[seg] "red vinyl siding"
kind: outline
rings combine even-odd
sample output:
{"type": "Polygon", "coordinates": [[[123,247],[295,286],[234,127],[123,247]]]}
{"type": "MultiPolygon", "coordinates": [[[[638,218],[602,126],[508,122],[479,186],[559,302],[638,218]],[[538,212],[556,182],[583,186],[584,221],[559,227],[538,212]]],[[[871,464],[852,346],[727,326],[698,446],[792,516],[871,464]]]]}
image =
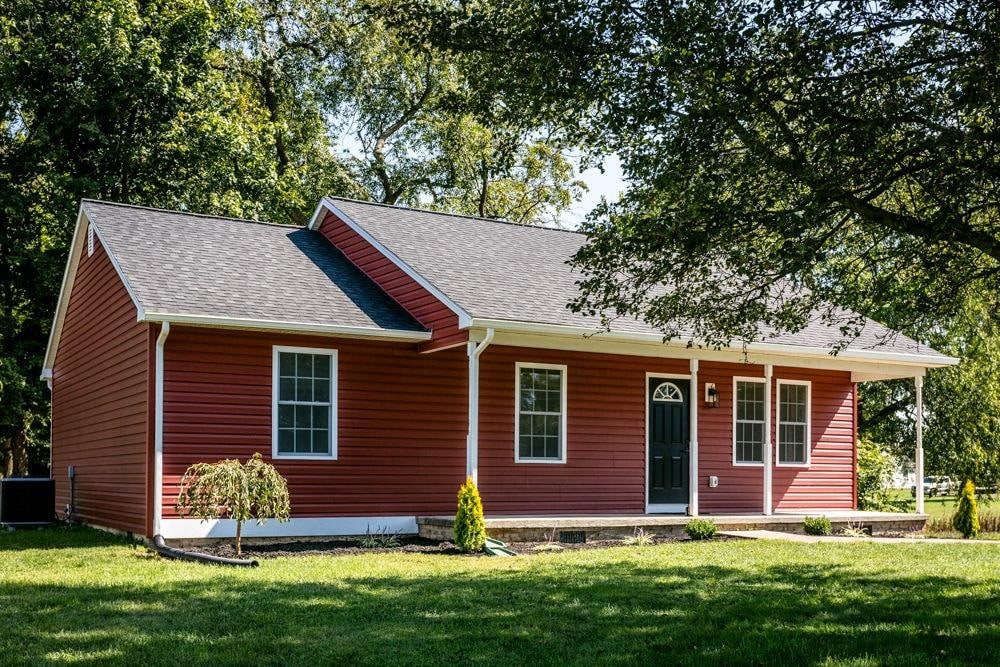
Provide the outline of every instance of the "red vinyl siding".
{"type": "MultiPolygon", "coordinates": [[[[848,372],[774,367],[772,382],[772,443],[775,442],[777,407],[777,380],[811,380],[811,461],[808,467],[773,467],[772,494],[776,509],[816,508],[833,509],[851,509],[854,505],[854,388],[848,372]]],[[[702,403],[699,409],[699,451],[700,477],[699,508],[702,513],[759,512],[763,511],[763,468],[759,466],[733,466],[733,376],[763,377],[763,366],[701,362],[698,383],[714,382],[720,394],[720,408],[708,408],[702,403]],[[707,478],[712,475],[719,476],[719,487],[708,489],[707,478]]]]}
{"type": "Polygon", "coordinates": [[[459,329],[458,315],[424,288],[339,218],[330,213],[320,225],[318,230],[354,264],[425,327],[432,331],[432,339],[421,345],[421,350],[427,352],[460,344],[467,340],[467,332],[459,329]]]}
{"type": "Polygon", "coordinates": [[[479,479],[487,514],[641,513],[645,512],[646,436],[646,373],[688,374],[688,361],[495,346],[489,347],[481,358],[481,387],[479,455],[479,479]],[[567,365],[567,463],[514,463],[515,362],[567,365]]]}
{"type": "Polygon", "coordinates": [[[288,480],[294,517],[448,514],[454,511],[456,490],[464,478],[467,388],[467,359],[461,347],[431,355],[420,354],[412,344],[174,327],[166,344],[164,408],[164,517],[175,517],[176,488],[185,469],[194,462],[236,457],[243,461],[257,451],[270,461],[272,448],[272,345],[286,345],[338,350],[338,457],[336,461],[276,459],[276,466],[288,480]]]}
{"type": "Polygon", "coordinates": [[[68,465],[76,469],[75,520],[144,535],[147,525],[147,485],[149,429],[148,398],[148,357],[150,350],[150,326],[138,322],[136,309],[99,240],[95,239],[95,253],[89,257],[84,247],[73,283],[53,371],[52,408],[52,473],[56,483],[56,507],[61,516],[69,499],[68,465]]]}

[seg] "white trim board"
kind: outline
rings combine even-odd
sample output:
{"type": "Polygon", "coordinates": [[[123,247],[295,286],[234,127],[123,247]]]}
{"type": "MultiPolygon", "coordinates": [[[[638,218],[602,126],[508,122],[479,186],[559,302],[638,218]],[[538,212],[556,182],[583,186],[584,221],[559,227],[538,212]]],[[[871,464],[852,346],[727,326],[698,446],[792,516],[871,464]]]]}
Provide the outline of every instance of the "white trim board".
{"type": "Polygon", "coordinates": [[[330,198],[324,197],[321,201],[309,224],[308,229],[316,231],[321,223],[321,209],[325,208],[350,228],[407,275],[453,312],[459,319],[458,325],[460,329],[465,329],[472,325],[473,319],[471,315],[413,268],[371,235],[371,234],[338,207],[330,198]]]}
{"type": "MultiPolygon", "coordinates": [[[[261,526],[254,521],[244,522],[242,537],[298,537],[363,535],[379,531],[391,534],[417,534],[416,516],[371,516],[367,517],[334,517],[294,518],[284,523],[271,519],[261,526]]],[[[163,519],[161,535],[166,539],[235,538],[235,521],[228,519],[205,521],[187,518],[183,519],[163,519]]]]}
{"type": "Polygon", "coordinates": [[[256,330],[280,332],[333,335],[346,337],[395,340],[410,342],[421,342],[430,340],[431,332],[425,332],[336,325],[331,325],[274,320],[262,320],[206,315],[181,314],[158,312],[148,312],[139,320],[150,322],[170,321],[171,323],[214,328],[256,330]]]}

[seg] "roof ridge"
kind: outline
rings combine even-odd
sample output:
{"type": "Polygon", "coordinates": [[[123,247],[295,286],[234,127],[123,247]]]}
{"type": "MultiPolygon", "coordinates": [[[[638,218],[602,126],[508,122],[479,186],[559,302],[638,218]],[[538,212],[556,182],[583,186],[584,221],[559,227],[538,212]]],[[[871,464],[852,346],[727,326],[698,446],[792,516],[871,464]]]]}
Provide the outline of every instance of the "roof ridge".
{"type": "Polygon", "coordinates": [[[180,210],[118,202],[89,198],[82,198],[81,203],[90,203],[149,211],[193,217],[206,218],[215,220],[236,222],[272,226],[293,229],[304,229],[302,225],[278,223],[264,220],[258,220],[184,211],[180,210]]]}
{"type": "Polygon", "coordinates": [[[577,230],[558,227],[552,227],[514,222],[507,220],[440,211],[432,210],[418,207],[402,206],[380,202],[368,201],[352,198],[328,195],[324,198],[333,201],[341,201],[380,207],[400,211],[410,211],[442,216],[466,219],[476,221],[507,225],[520,228],[533,229],[584,235],[584,233],[577,230]]]}

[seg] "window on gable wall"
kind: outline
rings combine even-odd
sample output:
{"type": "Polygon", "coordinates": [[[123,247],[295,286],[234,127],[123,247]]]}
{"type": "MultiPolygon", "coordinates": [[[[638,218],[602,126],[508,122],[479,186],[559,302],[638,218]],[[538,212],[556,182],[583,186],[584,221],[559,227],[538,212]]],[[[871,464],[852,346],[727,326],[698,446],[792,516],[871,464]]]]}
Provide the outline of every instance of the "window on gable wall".
{"type": "Polygon", "coordinates": [[[336,458],[336,350],[275,347],[274,352],[274,429],[273,455],[279,458],[336,458]]]}

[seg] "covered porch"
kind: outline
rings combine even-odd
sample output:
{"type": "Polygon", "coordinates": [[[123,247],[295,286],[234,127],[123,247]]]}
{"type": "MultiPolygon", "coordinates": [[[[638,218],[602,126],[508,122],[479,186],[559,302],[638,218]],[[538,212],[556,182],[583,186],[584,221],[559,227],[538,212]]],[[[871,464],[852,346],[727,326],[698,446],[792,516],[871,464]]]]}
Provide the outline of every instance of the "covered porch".
{"type": "MultiPolygon", "coordinates": [[[[643,514],[639,515],[571,516],[486,516],[486,526],[489,536],[503,541],[520,542],[550,541],[570,543],[597,540],[619,539],[635,534],[639,529],[663,537],[683,536],[686,524],[694,517],[672,514],[643,514]]],[[[763,530],[789,532],[803,532],[803,522],[806,517],[826,516],[830,521],[834,532],[849,527],[858,528],[873,533],[907,533],[922,531],[928,517],[924,514],[817,509],[813,510],[776,511],[769,515],[759,514],[729,514],[706,517],[712,520],[720,530],[729,531],[763,530]]],[[[452,516],[417,516],[418,533],[422,537],[438,540],[451,539],[454,521],[452,516]]]]}

